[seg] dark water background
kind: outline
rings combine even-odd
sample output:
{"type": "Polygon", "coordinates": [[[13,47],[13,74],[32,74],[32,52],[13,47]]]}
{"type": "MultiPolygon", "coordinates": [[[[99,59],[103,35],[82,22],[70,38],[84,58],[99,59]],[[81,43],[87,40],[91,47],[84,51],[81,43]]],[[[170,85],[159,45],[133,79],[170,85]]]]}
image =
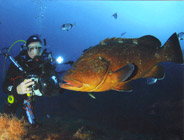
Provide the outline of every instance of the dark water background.
{"type": "MultiPolygon", "coordinates": [[[[121,33],[127,32],[123,38],[136,38],[145,35],[154,35],[164,44],[169,37],[175,32],[179,33],[183,31],[184,20],[183,16],[184,10],[184,1],[131,1],[133,2],[125,1],[70,1],[48,0],[43,1],[33,0],[21,0],[17,1],[11,0],[0,0],[0,49],[6,47],[10,47],[13,42],[17,40],[26,40],[31,34],[41,34],[41,39],[46,38],[48,50],[53,51],[53,57],[62,56],[65,62],[71,60],[76,60],[81,54],[83,50],[98,43],[108,37],[121,37],[121,33]],[[76,25],[69,31],[62,31],[60,27],[65,23],[71,23],[76,25]],[[113,15],[117,11],[118,18],[114,20],[113,15]]],[[[153,85],[147,85],[143,79],[138,80],[131,82],[134,86],[134,91],[130,93],[122,92],[109,91],[102,93],[94,93],[96,100],[93,99],[85,93],[71,91],[67,91],[63,94],[55,97],[44,97],[38,98],[35,107],[37,115],[40,120],[45,119],[51,119],[57,116],[62,119],[82,119],[100,124],[123,131],[147,133],[153,133],[156,135],[165,134],[181,135],[183,123],[183,83],[183,66],[171,63],[163,63],[166,72],[166,76],[164,80],[160,81],[153,85]]],[[[15,57],[19,52],[21,43],[18,43],[11,49],[10,54],[15,57]]],[[[6,95],[0,89],[0,112],[3,112],[3,105],[6,95]]],[[[4,56],[0,56],[0,68],[1,77],[0,84],[2,84],[4,56]]],[[[58,66],[56,70],[67,70],[70,66],[58,66]]],[[[182,49],[184,51],[184,41],[180,41],[182,49]]],[[[6,69],[10,62],[6,61],[6,69]]]]}

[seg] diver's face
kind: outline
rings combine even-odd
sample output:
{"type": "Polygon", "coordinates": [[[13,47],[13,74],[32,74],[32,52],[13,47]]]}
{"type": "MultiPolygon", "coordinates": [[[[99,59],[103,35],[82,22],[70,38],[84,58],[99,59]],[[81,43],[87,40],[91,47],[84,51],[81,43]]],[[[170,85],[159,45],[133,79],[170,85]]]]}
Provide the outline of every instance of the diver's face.
{"type": "Polygon", "coordinates": [[[39,56],[41,54],[42,44],[39,42],[33,42],[29,44],[28,47],[28,51],[27,49],[29,57],[33,59],[35,56],[39,56]]]}

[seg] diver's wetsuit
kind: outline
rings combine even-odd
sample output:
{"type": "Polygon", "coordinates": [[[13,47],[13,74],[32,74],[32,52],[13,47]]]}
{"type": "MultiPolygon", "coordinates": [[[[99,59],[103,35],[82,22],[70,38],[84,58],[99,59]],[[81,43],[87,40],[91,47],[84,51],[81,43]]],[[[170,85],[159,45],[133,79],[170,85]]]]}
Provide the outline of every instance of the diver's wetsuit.
{"type": "MultiPolygon", "coordinates": [[[[23,103],[25,98],[26,100],[27,96],[28,95],[20,95],[18,94],[16,89],[18,85],[26,79],[26,75],[32,75],[32,74],[40,76],[42,74],[42,70],[43,70],[41,66],[43,66],[43,61],[36,59],[32,59],[28,56],[27,52],[25,53],[20,53],[15,59],[18,63],[26,72],[26,74],[18,69],[13,63],[11,63],[6,74],[5,80],[3,82],[3,88],[2,86],[4,93],[5,93],[9,95],[13,95],[14,99],[15,99],[13,104],[12,102],[12,104],[7,101],[4,105],[4,113],[11,114],[15,114],[18,108],[20,107],[23,109],[22,114],[24,116],[26,116],[25,119],[27,119],[27,117],[25,112],[26,112],[23,108],[23,103]]],[[[54,67],[50,64],[49,70],[50,69],[55,69],[55,67],[54,67]]],[[[61,90],[61,92],[64,92],[64,90],[61,90]]]]}

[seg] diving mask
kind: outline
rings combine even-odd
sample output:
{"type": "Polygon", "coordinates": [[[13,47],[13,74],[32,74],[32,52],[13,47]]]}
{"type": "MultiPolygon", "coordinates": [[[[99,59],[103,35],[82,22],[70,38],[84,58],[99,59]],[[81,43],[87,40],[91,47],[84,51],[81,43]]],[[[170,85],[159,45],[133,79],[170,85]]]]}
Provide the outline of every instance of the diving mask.
{"type": "Polygon", "coordinates": [[[36,42],[34,42],[30,44],[27,49],[28,51],[28,55],[32,58],[34,58],[36,56],[40,56],[42,54],[43,48],[42,50],[43,47],[40,43],[36,42]]]}
{"type": "Polygon", "coordinates": [[[29,45],[28,47],[28,51],[30,51],[30,52],[34,50],[36,50],[41,51],[43,47],[41,44],[36,44],[38,45],[29,45]]]}

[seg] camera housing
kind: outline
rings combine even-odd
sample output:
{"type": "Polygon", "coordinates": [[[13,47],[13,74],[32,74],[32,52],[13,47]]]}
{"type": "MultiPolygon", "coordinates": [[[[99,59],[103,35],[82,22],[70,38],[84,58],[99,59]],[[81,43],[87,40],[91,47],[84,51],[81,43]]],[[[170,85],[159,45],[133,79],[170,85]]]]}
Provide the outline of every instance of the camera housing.
{"type": "Polygon", "coordinates": [[[52,96],[56,95],[60,93],[59,81],[60,81],[58,77],[56,72],[52,71],[54,72],[52,72],[48,74],[42,74],[41,76],[33,75],[28,75],[27,78],[31,78],[35,83],[35,84],[31,86],[33,95],[40,96],[52,96]]]}

